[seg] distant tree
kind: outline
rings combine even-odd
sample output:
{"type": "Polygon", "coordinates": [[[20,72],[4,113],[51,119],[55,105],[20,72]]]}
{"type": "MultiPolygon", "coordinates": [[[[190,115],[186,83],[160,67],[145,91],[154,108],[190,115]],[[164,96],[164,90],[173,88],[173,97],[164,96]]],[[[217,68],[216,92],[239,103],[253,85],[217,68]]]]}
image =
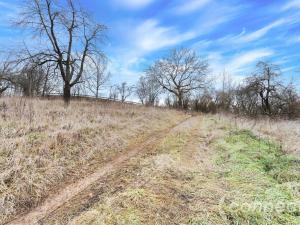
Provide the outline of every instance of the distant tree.
{"type": "Polygon", "coordinates": [[[276,113],[277,114],[284,116],[290,119],[300,118],[300,98],[296,90],[295,86],[291,83],[289,85],[285,86],[281,86],[277,92],[275,97],[276,101],[273,102],[273,108],[277,110],[276,113]]]}
{"type": "Polygon", "coordinates": [[[208,89],[204,89],[203,93],[199,94],[191,101],[192,103],[191,105],[193,110],[205,113],[216,113],[217,108],[216,103],[216,102],[213,95],[213,91],[208,89]]]}
{"type": "Polygon", "coordinates": [[[136,94],[140,100],[142,104],[146,104],[147,96],[147,89],[148,89],[147,85],[147,81],[145,77],[143,75],[138,81],[136,87],[136,94]]]}
{"type": "Polygon", "coordinates": [[[257,71],[253,77],[248,78],[248,85],[252,86],[255,90],[256,89],[261,101],[261,107],[263,114],[271,115],[272,113],[272,108],[271,101],[272,97],[274,97],[278,87],[282,84],[276,81],[276,78],[280,76],[280,68],[276,65],[261,61],[257,63],[257,71]]]}
{"type": "Polygon", "coordinates": [[[249,85],[248,85],[246,81],[245,84],[242,84],[238,86],[235,92],[235,97],[234,112],[243,115],[252,116],[254,117],[261,113],[260,107],[260,103],[259,98],[256,87],[249,85]]]}
{"type": "Polygon", "coordinates": [[[111,86],[109,92],[109,99],[116,101],[118,98],[119,93],[118,92],[117,86],[111,86]]]}
{"type": "Polygon", "coordinates": [[[233,80],[231,76],[225,70],[222,74],[222,86],[221,90],[217,90],[216,93],[216,104],[218,109],[222,111],[227,111],[227,112],[231,111],[234,100],[235,88],[232,80],[233,80]]]}
{"type": "Polygon", "coordinates": [[[147,76],[142,76],[137,83],[135,91],[141,102],[146,105],[154,105],[158,99],[158,97],[162,90],[160,85],[155,78],[149,75],[147,76]]]}
{"type": "Polygon", "coordinates": [[[102,54],[98,48],[97,43],[106,27],[100,24],[94,23],[91,19],[88,13],[83,10],[79,5],[75,4],[76,0],[55,1],[57,0],[31,0],[26,2],[25,9],[21,15],[18,24],[26,27],[30,27],[36,34],[40,35],[40,40],[46,42],[39,46],[45,46],[45,48],[38,48],[36,52],[31,53],[31,58],[36,58],[39,63],[42,64],[50,62],[55,63],[60,73],[59,73],[63,81],[63,94],[65,102],[69,103],[71,96],[71,88],[79,82],[80,82],[84,71],[87,59],[92,58],[96,55],[102,54]]]}
{"type": "Polygon", "coordinates": [[[14,71],[14,73],[10,79],[12,84],[16,89],[21,91],[24,96],[44,96],[50,93],[54,88],[52,81],[56,78],[54,71],[51,64],[40,65],[36,63],[27,63],[22,65],[17,66],[21,67],[14,71]]]}
{"type": "Polygon", "coordinates": [[[147,70],[147,74],[148,74],[155,78],[162,88],[167,91],[175,95],[177,99],[177,103],[178,107],[183,108],[183,101],[185,96],[196,90],[203,89],[206,84],[206,80],[208,69],[208,65],[207,61],[203,60],[193,51],[189,49],[175,49],[170,52],[168,56],[162,59],[158,60],[147,70]]]}
{"type": "Polygon", "coordinates": [[[251,76],[246,78],[243,84],[237,88],[234,103],[234,107],[235,111],[241,114],[252,116],[258,116],[259,114],[271,116],[285,116],[290,118],[300,116],[298,108],[299,102],[299,97],[295,88],[293,85],[285,85],[283,81],[279,78],[281,74],[279,67],[273,64],[265,62],[259,62],[257,64],[255,73],[251,76]]]}
{"type": "Polygon", "coordinates": [[[133,86],[129,86],[126,82],[123,82],[123,83],[117,86],[117,89],[119,94],[121,98],[121,101],[124,102],[125,102],[128,97],[131,96],[134,90],[133,86]]]}
{"type": "Polygon", "coordinates": [[[96,60],[93,59],[90,66],[89,67],[86,72],[86,78],[85,78],[89,92],[90,90],[97,99],[98,99],[100,90],[105,83],[109,80],[111,75],[110,74],[107,70],[107,60],[103,57],[99,58],[99,56],[96,60]]]}

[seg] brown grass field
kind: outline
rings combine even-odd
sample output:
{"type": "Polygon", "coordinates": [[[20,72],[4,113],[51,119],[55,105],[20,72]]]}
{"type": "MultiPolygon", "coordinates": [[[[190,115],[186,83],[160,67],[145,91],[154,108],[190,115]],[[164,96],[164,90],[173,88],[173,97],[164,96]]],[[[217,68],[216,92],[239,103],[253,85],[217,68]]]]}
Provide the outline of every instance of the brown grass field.
{"type": "Polygon", "coordinates": [[[100,103],[80,101],[73,101],[69,107],[65,108],[62,100],[33,100],[22,98],[2,98],[0,102],[1,106],[0,127],[0,165],[1,169],[0,182],[0,221],[5,221],[12,216],[34,207],[52,192],[63,186],[66,182],[70,182],[74,179],[78,179],[89,173],[114,156],[121,153],[129,144],[143,138],[152,133],[173,125],[186,115],[174,111],[146,108],[137,106],[108,103],[100,103]]]}
{"type": "MultiPolygon", "coordinates": [[[[106,164],[118,165],[117,169],[109,171],[99,177],[54,209],[39,217],[40,224],[92,224],[96,225],[125,224],[191,224],[296,224],[300,221],[297,213],[284,212],[280,214],[264,212],[238,212],[230,208],[229,201],[240,202],[258,200],[271,202],[280,199],[291,201],[300,201],[300,195],[288,193],[287,184],[300,185],[298,157],[300,153],[300,121],[289,121],[253,120],[226,115],[206,115],[196,114],[192,116],[180,111],[115,103],[72,101],[70,106],[66,108],[61,100],[45,100],[18,98],[0,98],[0,225],[15,218],[20,218],[28,212],[38,212],[39,208],[47,207],[47,201],[63,192],[67,186],[72,188],[101,168],[109,168],[106,164]],[[122,161],[114,157],[127,154],[131,157],[122,161]],[[129,155],[127,149],[136,149],[137,155],[129,155]],[[219,203],[225,196],[227,201],[219,203]]],[[[24,222],[12,224],[29,224],[24,222]]]]}

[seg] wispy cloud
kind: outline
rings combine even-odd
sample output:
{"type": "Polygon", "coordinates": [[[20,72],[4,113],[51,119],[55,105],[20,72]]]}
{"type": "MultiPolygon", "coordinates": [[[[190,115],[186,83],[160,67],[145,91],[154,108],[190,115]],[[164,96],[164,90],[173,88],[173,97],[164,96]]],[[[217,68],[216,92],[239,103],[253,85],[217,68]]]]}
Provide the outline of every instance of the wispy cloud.
{"type": "Polygon", "coordinates": [[[114,3],[120,6],[130,9],[139,9],[147,6],[155,1],[156,0],[113,0],[114,3]]]}
{"type": "Polygon", "coordinates": [[[300,0],[290,0],[292,1],[288,1],[288,4],[287,2],[284,6],[283,4],[282,10],[284,11],[296,8],[300,8],[300,0]]]}
{"type": "Polygon", "coordinates": [[[136,37],[135,42],[136,45],[139,50],[147,52],[151,51],[155,51],[162,48],[180,44],[185,41],[191,40],[196,37],[196,33],[189,31],[181,33],[174,27],[159,26],[159,21],[154,19],[150,19],[145,21],[138,26],[133,34],[136,37]]]}
{"type": "Polygon", "coordinates": [[[173,9],[175,13],[180,14],[184,14],[196,11],[202,8],[208,4],[209,3],[213,1],[211,0],[185,0],[184,3],[181,4],[177,6],[173,9]]]}
{"type": "Polygon", "coordinates": [[[283,19],[279,19],[271,23],[266,26],[251,33],[240,36],[237,40],[239,42],[249,42],[257,40],[261,38],[266,35],[269,31],[277,27],[282,26],[282,25],[287,23],[287,20],[283,19]]]}
{"type": "Polygon", "coordinates": [[[238,72],[244,69],[244,68],[252,63],[264,58],[270,56],[274,54],[273,50],[269,49],[255,49],[257,50],[253,50],[246,52],[245,52],[235,55],[227,65],[226,68],[233,72],[238,72]]]}
{"type": "Polygon", "coordinates": [[[184,32],[180,32],[175,26],[164,26],[160,24],[159,20],[155,19],[149,19],[136,24],[132,24],[130,23],[126,25],[130,27],[131,31],[126,38],[125,36],[127,47],[118,50],[118,55],[115,56],[113,60],[114,64],[111,68],[112,73],[122,75],[125,80],[125,78],[133,80],[138,79],[139,75],[144,71],[141,72],[141,67],[143,67],[143,64],[147,64],[146,56],[162,49],[179,45],[196,37],[196,33],[188,31],[184,32]]]}
{"type": "MultiPolygon", "coordinates": [[[[298,16],[293,15],[288,17],[276,20],[265,26],[261,28],[251,32],[247,32],[245,27],[242,31],[242,32],[236,35],[232,34],[227,35],[215,41],[216,43],[240,45],[248,44],[251,42],[257,41],[261,41],[264,37],[268,37],[269,33],[273,30],[277,29],[278,30],[284,28],[282,27],[287,27],[294,24],[299,22],[300,20],[298,16]]],[[[293,37],[293,41],[298,42],[296,37],[293,37]]],[[[279,33],[277,31],[277,38],[279,33]]]]}

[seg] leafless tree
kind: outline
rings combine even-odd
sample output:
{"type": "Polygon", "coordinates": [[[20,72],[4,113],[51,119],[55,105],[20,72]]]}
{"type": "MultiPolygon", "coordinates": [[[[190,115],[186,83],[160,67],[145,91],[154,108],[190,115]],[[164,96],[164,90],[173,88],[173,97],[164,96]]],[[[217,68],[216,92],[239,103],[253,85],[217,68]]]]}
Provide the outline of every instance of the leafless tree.
{"type": "Polygon", "coordinates": [[[201,89],[205,87],[208,69],[208,64],[206,60],[202,60],[195,52],[189,49],[175,49],[170,52],[168,56],[162,59],[158,60],[147,70],[147,74],[153,76],[161,86],[163,89],[175,95],[177,99],[177,105],[182,108],[184,96],[192,92],[193,91],[201,89]]]}
{"type": "Polygon", "coordinates": [[[107,28],[103,25],[94,23],[88,15],[88,13],[82,10],[75,2],[75,0],[58,1],[54,0],[30,0],[26,2],[25,10],[22,13],[21,18],[18,22],[18,24],[33,29],[34,33],[39,35],[41,43],[36,43],[46,47],[30,54],[32,58],[36,58],[39,63],[42,64],[50,62],[55,63],[59,71],[64,84],[63,91],[64,99],[66,103],[69,103],[71,95],[71,88],[75,85],[80,82],[85,68],[85,64],[88,58],[93,58],[94,55],[98,55],[102,53],[98,50],[97,42],[102,37],[103,31],[107,28]]]}
{"type": "Polygon", "coordinates": [[[135,91],[141,102],[146,105],[155,105],[155,104],[158,99],[158,97],[162,90],[160,85],[154,77],[150,76],[141,76],[137,84],[135,91]]]}
{"type": "Polygon", "coordinates": [[[143,75],[138,81],[136,87],[136,94],[140,100],[142,104],[146,104],[147,94],[147,81],[145,77],[143,75]]]}
{"type": "Polygon", "coordinates": [[[222,111],[227,111],[227,112],[231,111],[232,106],[234,102],[235,89],[235,85],[234,85],[232,80],[233,80],[229,73],[228,73],[225,71],[224,71],[221,76],[222,76],[222,86],[221,90],[217,90],[216,93],[216,104],[218,109],[222,111]]]}
{"type": "Polygon", "coordinates": [[[297,92],[296,90],[297,90],[293,83],[288,84],[290,85],[284,86],[280,86],[276,92],[275,101],[272,102],[274,110],[275,108],[276,110],[275,114],[283,116],[289,119],[293,119],[298,118],[300,117],[300,97],[297,92]]]}
{"type": "Polygon", "coordinates": [[[50,93],[54,88],[54,84],[53,80],[57,77],[55,76],[54,71],[51,64],[40,65],[33,62],[28,64],[27,62],[22,65],[15,65],[15,70],[13,74],[10,78],[12,84],[15,88],[15,90],[20,90],[23,95],[28,97],[37,96],[44,96],[50,93]]]}
{"type": "Polygon", "coordinates": [[[126,82],[124,82],[119,85],[117,87],[118,92],[121,98],[121,101],[124,102],[125,102],[127,98],[131,95],[132,95],[132,94],[134,90],[133,86],[128,85],[126,82]]]}
{"type": "Polygon", "coordinates": [[[191,102],[192,103],[191,105],[193,110],[198,111],[205,113],[216,113],[217,108],[216,103],[216,101],[214,95],[214,90],[205,88],[202,93],[197,93],[197,94],[191,102]]]}
{"type": "Polygon", "coordinates": [[[235,92],[235,103],[233,107],[234,108],[234,112],[243,115],[255,117],[259,114],[261,110],[260,109],[259,97],[257,93],[257,89],[251,85],[248,85],[246,81],[245,84],[242,84],[238,86],[235,92]]]}
{"type": "Polygon", "coordinates": [[[4,62],[0,62],[0,96],[8,89],[11,83],[11,63],[8,61],[2,61],[4,62]]]}
{"type": "Polygon", "coordinates": [[[92,60],[92,62],[86,72],[86,78],[85,78],[87,85],[88,89],[93,93],[96,98],[98,98],[100,90],[105,83],[109,81],[111,74],[110,76],[110,72],[107,71],[107,61],[105,58],[101,57],[94,60],[92,60]]]}
{"type": "Polygon", "coordinates": [[[244,83],[237,88],[234,103],[234,108],[236,112],[246,115],[255,117],[261,114],[264,115],[273,116],[271,117],[277,116],[286,117],[290,118],[299,116],[299,97],[295,88],[292,84],[286,86],[283,81],[278,77],[281,75],[280,68],[273,64],[265,62],[258,62],[255,73],[251,76],[245,79],[244,83]]]}
{"type": "Polygon", "coordinates": [[[51,92],[53,92],[57,86],[56,82],[54,81],[58,80],[58,76],[54,67],[55,67],[55,65],[50,63],[46,63],[48,64],[44,64],[42,68],[43,68],[43,72],[44,76],[43,81],[42,91],[41,95],[44,96],[51,94],[51,92]]]}
{"type": "Polygon", "coordinates": [[[112,85],[114,86],[110,86],[109,95],[109,99],[113,100],[114,101],[118,99],[118,95],[119,95],[118,91],[117,86],[116,86],[112,85]]]}
{"type": "Polygon", "coordinates": [[[248,79],[249,85],[256,89],[260,98],[261,102],[261,107],[264,114],[270,115],[272,114],[271,103],[271,99],[277,91],[277,87],[281,85],[276,81],[276,79],[280,74],[280,68],[276,65],[261,61],[257,63],[257,70],[254,76],[249,78],[248,79]]]}

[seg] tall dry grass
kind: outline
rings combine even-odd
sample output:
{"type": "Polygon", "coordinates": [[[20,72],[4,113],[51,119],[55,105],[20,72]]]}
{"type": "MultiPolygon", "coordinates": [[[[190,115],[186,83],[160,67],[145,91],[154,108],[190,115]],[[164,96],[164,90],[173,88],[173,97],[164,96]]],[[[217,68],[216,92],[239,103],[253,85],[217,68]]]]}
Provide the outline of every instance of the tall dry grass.
{"type": "Polygon", "coordinates": [[[35,206],[50,193],[63,186],[64,182],[79,178],[87,174],[100,165],[125,149],[128,145],[139,137],[146,136],[153,132],[161,130],[174,124],[185,115],[181,113],[174,111],[113,103],[74,101],[66,108],[61,100],[45,100],[18,98],[1,98],[0,103],[0,219],[1,224],[13,216],[35,206]]]}

